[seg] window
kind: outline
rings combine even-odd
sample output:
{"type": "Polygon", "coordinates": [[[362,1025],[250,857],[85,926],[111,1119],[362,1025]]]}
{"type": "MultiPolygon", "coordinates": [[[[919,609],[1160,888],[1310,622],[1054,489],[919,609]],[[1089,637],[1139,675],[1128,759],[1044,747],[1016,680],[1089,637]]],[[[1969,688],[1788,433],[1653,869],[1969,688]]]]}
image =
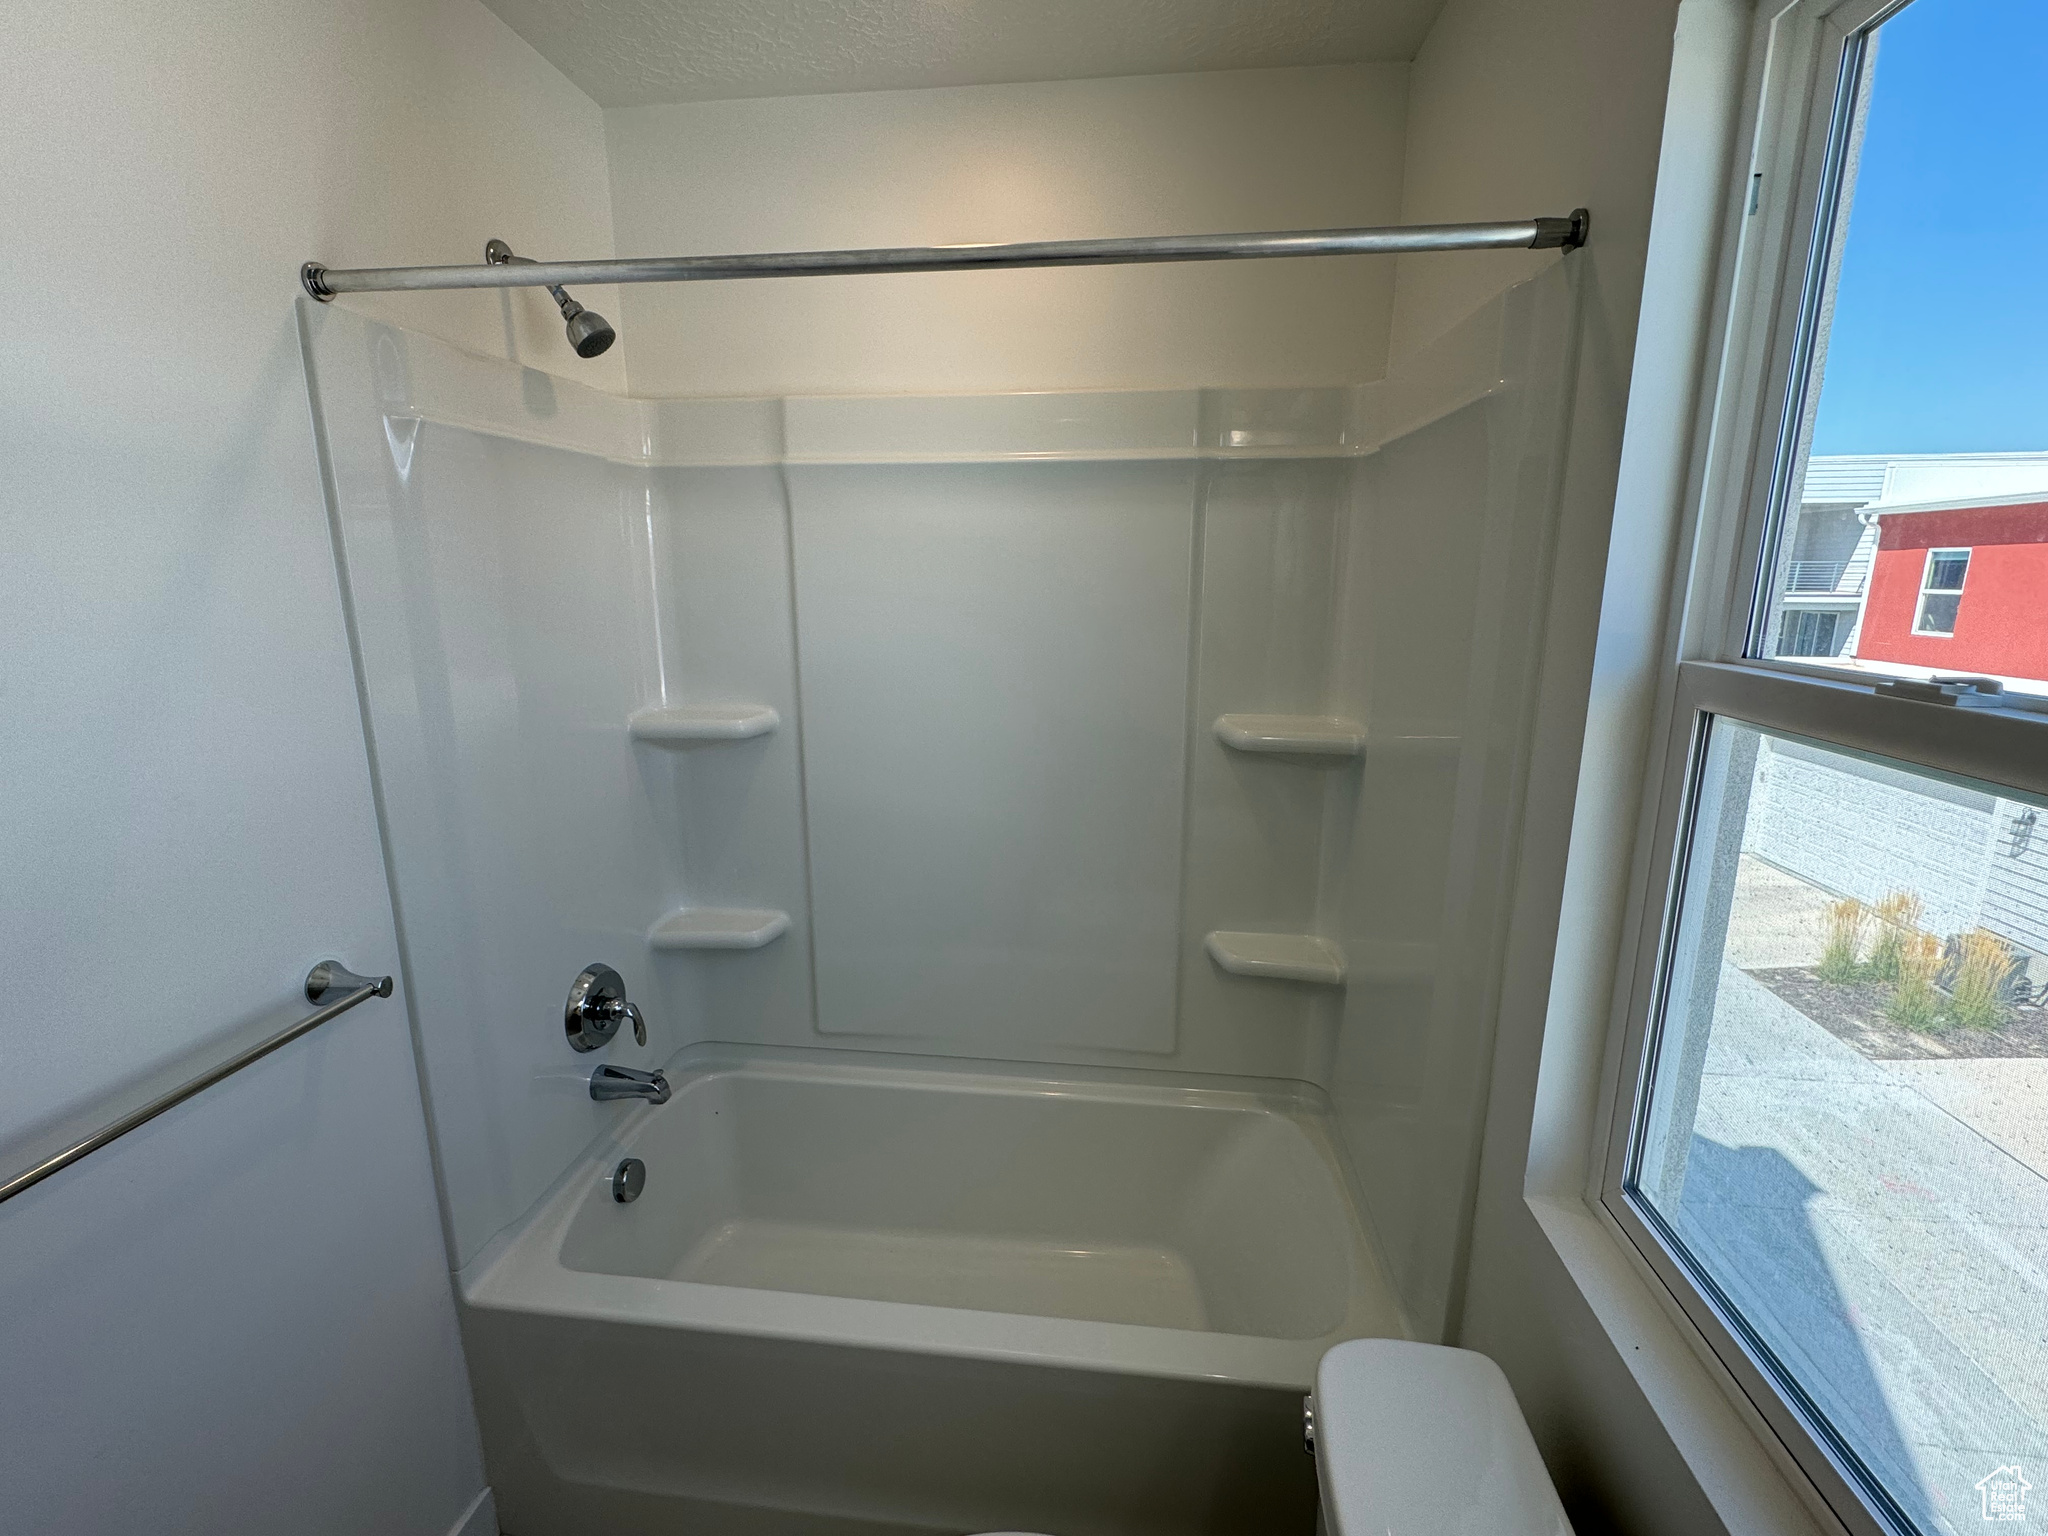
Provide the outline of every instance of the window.
{"type": "Polygon", "coordinates": [[[1813,657],[1832,657],[1838,653],[1837,632],[1842,616],[1835,611],[1788,610],[1782,616],[1778,654],[1782,656],[1813,657]]]}
{"type": "Polygon", "coordinates": [[[1934,549],[1928,551],[1914,631],[1919,634],[1953,635],[1970,558],[1969,549],[1934,549]]]}
{"type": "Polygon", "coordinates": [[[1763,8],[1754,49],[1753,157],[1731,186],[1726,345],[1714,351],[1683,627],[1667,675],[1668,718],[1654,772],[1637,921],[1619,982],[1627,1034],[1598,1201],[1826,1507],[1856,1536],[1919,1536],[1979,1529],[2048,1472],[2048,944],[2048,840],[2036,835],[2048,797],[2048,369],[2048,308],[2030,251],[2048,231],[2048,117],[2035,106],[2048,66],[2048,7],[2008,0],[1797,0],[1763,8]],[[1956,222],[1922,239],[1935,206],[1956,222]],[[1972,566],[1970,622],[1956,622],[1972,566]]]}
{"type": "Polygon", "coordinates": [[[2048,17],[2023,0],[1807,0],[1767,27],[1783,46],[1765,87],[1753,165],[1759,206],[1742,235],[1765,309],[1742,318],[1770,337],[1782,373],[1755,382],[1770,393],[1766,448],[1743,495],[1756,514],[1755,617],[1742,651],[1755,659],[1818,658],[1782,620],[1819,590],[1858,599],[1829,671],[1919,678],[1964,671],[1999,677],[2012,689],[2048,694],[2048,444],[2048,300],[2035,254],[2048,226],[2048,133],[2037,107],[2048,71],[2048,17]],[[1983,583],[1962,636],[1955,630],[1965,572],[1973,562],[1983,583]],[[1930,239],[1927,218],[1938,208],[1942,225],[1930,239]]]}
{"type": "Polygon", "coordinates": [[[2021,866],[1999,851],[2040,802],[2013,792],[1719,717],[1705,720],[1689,819],[1692,851],[1679,892],[1639,1146],[1625,1171],[1626,1190],[1782,1394],[1799,1403],[1868,1498],[1900,1529],[1945,1530],[1974,1481],[2004,1464],[2048,1465],[2048,1169],[2034,1149],[2048,974],[2038,902],[2048,891],[2048,859],[2021,866]]]}

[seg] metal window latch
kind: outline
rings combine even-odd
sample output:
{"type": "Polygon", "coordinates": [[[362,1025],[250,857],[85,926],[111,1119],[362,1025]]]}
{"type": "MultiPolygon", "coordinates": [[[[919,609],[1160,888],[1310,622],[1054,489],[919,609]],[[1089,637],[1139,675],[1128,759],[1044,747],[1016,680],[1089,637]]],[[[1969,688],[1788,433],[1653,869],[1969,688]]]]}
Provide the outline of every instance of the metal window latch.
{"type": "Polygon", "coordinates": [[[1977,676],[1937,676],[1927,680],[1902,678],[1876,684],[1873,691],[1878,695],[1908,699],[1931,704],[1975,708],[1998,708],[2014,702],[2006,697],[2002,682],[1993,678],[1977,676]]]}
{"type": "Polygon", "coordinates": [[[626,999],[624,981],[616,970],[600,963],[586,967],[572,984],[565,1009],[564,1022],[569,1045],[578,1052],[595,1051],[611,1040],[623,1022],[631,1022],[635,1043],[643,1047],[648,1043],[644,1019],[637,1007],[626,999]]]}

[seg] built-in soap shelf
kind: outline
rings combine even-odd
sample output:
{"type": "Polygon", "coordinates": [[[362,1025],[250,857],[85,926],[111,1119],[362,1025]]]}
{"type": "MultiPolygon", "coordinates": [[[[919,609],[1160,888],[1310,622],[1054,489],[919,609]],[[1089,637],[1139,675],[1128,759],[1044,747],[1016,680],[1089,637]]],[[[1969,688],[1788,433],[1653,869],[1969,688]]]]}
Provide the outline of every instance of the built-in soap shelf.
{"type": "Polygon", "coordinates": [[[784,911],[763,909],[692,907],[669,912],[648,931],[649,947],[658,950],[752,949],[761,948],[784,934],[790,926],[790,916],[784,911]]]}
{"type": "Polygon", "coordinates": [[[780,723],[779,713],[770,706],[754,704],[715,704],[644,708],[629,715],[628,730],[633,739],[661,746],[682,747],[695,744],[746,739],[771,733],[780,723]]]}
{"type": "Polygon", "coordinates": [[[1353,758],[1363,753],[1366,743],[1366,731],[1360,722],[1337,716],[1269,714],[1225,714],[1218,717],[1214,727],[1217,737],[1228,747],[1242,752],[1341,758],[1353,758]]]}
{"type": "Polygon", "coordinates": [[[1335,942],[1313,935],[1282,933],[1217,931],[1207,934],[1204,945],[1212,959],[1225,971],[1237,975],[1339,986],[1344,982],[1347,968],[1345,954],[1335,942]]]}

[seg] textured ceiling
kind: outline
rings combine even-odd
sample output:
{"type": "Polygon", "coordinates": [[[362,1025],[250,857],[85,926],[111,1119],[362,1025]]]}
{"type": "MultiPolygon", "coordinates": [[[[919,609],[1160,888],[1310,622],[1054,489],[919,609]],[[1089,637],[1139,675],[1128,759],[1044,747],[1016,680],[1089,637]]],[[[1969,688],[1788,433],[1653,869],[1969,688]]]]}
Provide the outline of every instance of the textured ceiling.
{"type": "Polygon", "coordinates": [[[509,25],[602,106],[1347,62],[1411,59],[1444,0],[485,0],[509,25]]]}

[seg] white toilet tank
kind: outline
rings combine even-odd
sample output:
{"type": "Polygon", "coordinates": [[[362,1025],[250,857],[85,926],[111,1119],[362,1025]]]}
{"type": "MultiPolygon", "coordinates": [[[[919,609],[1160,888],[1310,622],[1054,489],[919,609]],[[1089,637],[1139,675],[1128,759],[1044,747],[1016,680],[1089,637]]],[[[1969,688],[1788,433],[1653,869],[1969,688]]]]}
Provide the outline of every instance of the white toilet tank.
{"type": "Polygon", "coordinates": [[[1470,1351],[1390,1340],[1347,1341],[1326,1353],[1318,1368],[1314,1398],[1315,1439],[1324,1532],[1335,1536],[1571,1536],[1569,1523],[1504,1374],[1489,1358],[1470,1351]]]}

